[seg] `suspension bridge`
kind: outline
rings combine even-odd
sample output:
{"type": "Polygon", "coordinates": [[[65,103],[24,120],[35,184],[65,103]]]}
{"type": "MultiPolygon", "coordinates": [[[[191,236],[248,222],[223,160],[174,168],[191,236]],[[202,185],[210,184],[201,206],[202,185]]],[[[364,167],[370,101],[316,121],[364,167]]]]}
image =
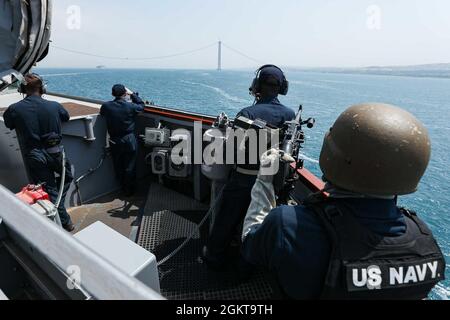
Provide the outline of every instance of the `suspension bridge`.
{"type": "Polygon", "coordinates": [[[99,58],[107,60],[135,61],[144,61],[159,60],[166,59],[195,54],[212,48],[217,46],[217,70],[221,71],[223,67],[223,54],[224,48],[244,58],[257,64],[264,64],[264,62],[260,60],[256,59],[233,47],[222,41],[218,41],[205,46],[199,47],[191,50],[180,52],[157,56],[147,57],[129,57],[111,56],[103,55],[81,51],[65,48],[51,43],[51,48],[61,51],[67,52],[73,54],[99,58]]]}

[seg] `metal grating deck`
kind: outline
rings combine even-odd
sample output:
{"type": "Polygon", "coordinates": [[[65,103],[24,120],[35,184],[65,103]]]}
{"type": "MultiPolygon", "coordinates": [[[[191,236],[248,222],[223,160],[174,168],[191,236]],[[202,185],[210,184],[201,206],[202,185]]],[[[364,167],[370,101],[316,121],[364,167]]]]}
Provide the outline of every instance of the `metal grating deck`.
{"type": "Polygon", "coordinates": [[[190,235],[195,232],[195,237],[183,250],[165,264],[159,267],[161,288],[162,295],[169,299],[178,300],[267,300],[271,298],[273,290],[265,276],[260,273],[253,275],[249,280],[243,281],[236,270],[232,269],[224,272],[213,272],[201,261],[201,251],[207,236],[207,230],[206,226],[199,232],[197,226],[206,213],[206,208],[193,200],[177,193],[159,186],[157,187],[151,186],[149,197],[140,229],[138,240],[138,244],[155,254],[159,261],[172,252],[190,235]],[[161,199],[167,200],[167,207],[177,207],[178,211],[161,210],[161,199]],[[151,200],[155,200],[153,207],[151,200]],[[184,206],[188,210],[181,210],[184,206]],[[191,210],[197,207],[198,210],[191,210]]]}

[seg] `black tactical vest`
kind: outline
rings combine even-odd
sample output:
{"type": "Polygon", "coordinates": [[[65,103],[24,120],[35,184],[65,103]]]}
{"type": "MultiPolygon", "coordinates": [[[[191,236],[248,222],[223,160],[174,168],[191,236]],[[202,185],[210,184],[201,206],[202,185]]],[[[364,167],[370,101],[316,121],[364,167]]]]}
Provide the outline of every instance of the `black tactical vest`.
{"type": "Polygon", "coordinates": [[[419,219],[415,213],[401,208],[405,216],[407,228],[405,235],[395,237],[388,237],[379,235],[371,231],[362,225],[355,219],[350,210],[337,202],[331,200],[307,205],[316,213],[323,225],[329,238],[332,248],[328,272],[326,276],[321,299],[345,300],[352,299],[370,300],[375,299],[414,300],[425,299],[436,284],[445,279],[445,260],[441,251],[429,228],[419,219]]]}

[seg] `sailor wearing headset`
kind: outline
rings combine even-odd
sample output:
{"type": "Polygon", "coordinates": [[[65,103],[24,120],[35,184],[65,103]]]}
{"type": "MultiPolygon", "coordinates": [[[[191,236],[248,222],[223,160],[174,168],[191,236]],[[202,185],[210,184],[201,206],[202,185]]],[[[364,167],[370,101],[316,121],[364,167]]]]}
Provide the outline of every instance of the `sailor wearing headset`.
{"type": "MultiPolygon", "coordinates": [[[[239,233],[238,227],[242,224],[245,215],[251,200],[250,194],[258,173],[259,168],[259,164],[247,164],[243,165],[238,165],[237,169],[233,172],[222,193],[222,200],[215,217],[210,233],[207,245],[203,248],[203,257],[208,266],[214,269],[224,269],[231,260],[229,251],[234,235],[239,233]]],[[[295,119],[295,114],[293,110],[281,104],[277,97],[280,95],[287,95],[289,84],[282,70],[276,66],[272,65],[265,65],[258,69],[250,89],[250,93],[255,97],[255,104],[239,112],[236,118],[242,116],[252,120],[259,119],[265,121],[271,126],[281,128],[285,122],[295,119]]]]}
{"type": "Polygon", "coordinates": [[[62,163],[63,153],[61,123],[70,121],[69,113],[59,103],[46,100],[42,97],[46,92],[46,86],[44,80],[37,74],[31,73],[24,76],[18,91],[26,96],[23,100],[10,106],[5,112],[3,116],[6,126],[11,130],[16,130],[23,153],[23,157],[28,169],[33,184],[43,184],[44,189],[49,195],[51,201],[55,204],[58,198],[62,171],[65,166],[65,178],[62,196],[58,210],[60,219],[64,229],[70,232],[74,230],[74,226],[68,214],[64,205],[66,194],[73,179],[70,162],[66,159],[64,167],[62,163]]]}

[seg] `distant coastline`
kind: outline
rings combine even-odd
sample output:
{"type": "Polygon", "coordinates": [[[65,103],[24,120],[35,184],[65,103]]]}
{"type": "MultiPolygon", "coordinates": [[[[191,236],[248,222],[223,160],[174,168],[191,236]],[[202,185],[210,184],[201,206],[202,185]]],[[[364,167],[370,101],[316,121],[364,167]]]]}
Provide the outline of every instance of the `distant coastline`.
{"type": "Polygon", "coordinates": [[[413,77],[422,78],[441,78],[450,79],[450,63],[443,63],[439,64],[431,64],[407,66],[386,66],[388,67],[375,66],[360,68],[338,68],[334,67],[326,68],[288,68],[292,70],[329,73],[351,74],[372,75],[395,76],[413,77]]]}

